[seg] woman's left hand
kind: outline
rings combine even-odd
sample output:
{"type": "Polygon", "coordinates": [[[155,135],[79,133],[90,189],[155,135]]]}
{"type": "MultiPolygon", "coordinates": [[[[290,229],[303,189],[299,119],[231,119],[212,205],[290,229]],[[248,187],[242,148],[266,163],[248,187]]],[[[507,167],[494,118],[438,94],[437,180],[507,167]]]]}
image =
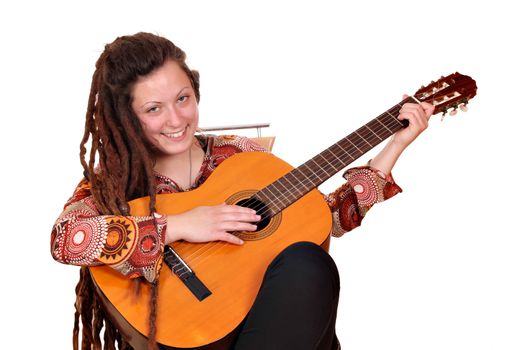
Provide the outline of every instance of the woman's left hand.
{"type": "Polygon", "coordinates": [[[398,119],[402,120],[406,120],[409,122],[409,126],[395,133],[391,141],[403,149],[407,147],[410,143],[416,139],[418,135],[428,127],[428,120],[432,115],[435,107],[431,104],[423,101],[421,104],[413,103],[405,103],[402,107],[398,119]]]}

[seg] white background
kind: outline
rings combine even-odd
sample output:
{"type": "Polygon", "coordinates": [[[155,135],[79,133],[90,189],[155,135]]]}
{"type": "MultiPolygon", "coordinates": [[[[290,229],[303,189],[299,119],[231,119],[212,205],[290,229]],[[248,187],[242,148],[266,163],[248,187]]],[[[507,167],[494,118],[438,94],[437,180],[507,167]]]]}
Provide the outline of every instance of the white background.
{"type": "MultiPolygon", "coordinates": [[[[430,81],[456,71],[472,76],[478,83],[478,96],[470,103],[470,111],[441,121],[435,116],[428,130],[406,150],[393,172],[404,193],[373,208],[362,227],[332,242],[332,254],[339,267],[342,281],[338,331],[344,349],[477,349],[525,349],[525,242],[523,226],[523,117],[523,23],[516,1],[480,2],[464,1],[299,1],[295,2],[165,1],[22,1],[0,5],[1,172],[2,200],[2,297],[0,307],[3,348],[71,349],[74,291],[79,269],[54,262],[49,253],[50,228],[82,174],[77,156],[93,65],[105,45],[119,36],[148,30],[168,37],[187,52],[190,65],[200,71],[202,84],[201,126],[270,122],[272,127],[262,133],[277,136],[274,153],[296,166],[374,117],[430,81]]],[[[328,192],[343,182],[338,176],[321,187],[328,192]]],[[[376,153],[376,149],[355,164],[363,164],[376,153]]]]}

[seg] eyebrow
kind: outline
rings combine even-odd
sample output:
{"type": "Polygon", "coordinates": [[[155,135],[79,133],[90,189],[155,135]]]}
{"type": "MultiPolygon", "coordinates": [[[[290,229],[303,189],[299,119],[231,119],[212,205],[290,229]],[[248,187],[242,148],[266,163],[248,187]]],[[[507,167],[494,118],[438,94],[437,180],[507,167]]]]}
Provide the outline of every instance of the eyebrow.
{"type": "Polygon", "coordinates": [[[191,86],[186,86],[182,88],[177,95],[178,96],[186,89],[191,88],[191,86]]]}
{"type": "MultiPolygon", "coordinates": [[[[150,103],[162,103],[159,101],[148,101],[146,102],[139,107],[142,108],[147,104],[150,103]]],[[[186,86],[182,88],[177,94],[177,96],[181,96],[179,95],[186,89],[191,88],[191,86],[186,86]]]]}
{"type": "Polygon", "coordinates": [[[161,102],[157,101],[149,101],[145,102],[142,106],[141,104],[140,108],[146,107],[145,106],[150,103],[158,104],[161,102]]]}

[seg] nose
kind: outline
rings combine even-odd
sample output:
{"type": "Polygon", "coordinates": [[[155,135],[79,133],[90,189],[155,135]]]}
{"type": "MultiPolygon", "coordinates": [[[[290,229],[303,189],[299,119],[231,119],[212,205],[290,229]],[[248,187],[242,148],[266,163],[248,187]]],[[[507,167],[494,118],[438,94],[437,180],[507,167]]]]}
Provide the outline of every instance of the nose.
{"type": "Polygon", "coordinates": [[[177,106],[171,106],[167,111],[167,117],[166,124],[169,126],[179,126],[181,123],[181,116],[180,111],[175,107],[177,106]]]}

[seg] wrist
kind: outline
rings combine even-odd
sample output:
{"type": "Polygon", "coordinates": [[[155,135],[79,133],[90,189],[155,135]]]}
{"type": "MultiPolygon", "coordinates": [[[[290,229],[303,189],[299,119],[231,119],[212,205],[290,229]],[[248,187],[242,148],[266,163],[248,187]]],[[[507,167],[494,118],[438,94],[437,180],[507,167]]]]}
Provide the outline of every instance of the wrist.
{"type": "Polygon", "coordinates": [[[399,154],[401,154],[404,150],[411,143],[400,139],[399,138],[397,134],[394,134],[390,139],[386,147],[390,148],[393,152],[395,152],[399,154]]]}
{"type": "Polygon", "coordinates": [[[368,164],[370,167],[380,171],[387,176],[391,173],[391,171],[398,159],[401,154],[406,147],[402,144],[397,141],[392,137],[387,144],[368,164]]]}
{"type": "Polygon", "coordinates": [[[168,244],[182,239],[182,235],[177,229],[178,226],[179,228],[177,217],[176,215],[170,215],[167,217],[167,221],[166,236],[165,243],[168,244]]]}

